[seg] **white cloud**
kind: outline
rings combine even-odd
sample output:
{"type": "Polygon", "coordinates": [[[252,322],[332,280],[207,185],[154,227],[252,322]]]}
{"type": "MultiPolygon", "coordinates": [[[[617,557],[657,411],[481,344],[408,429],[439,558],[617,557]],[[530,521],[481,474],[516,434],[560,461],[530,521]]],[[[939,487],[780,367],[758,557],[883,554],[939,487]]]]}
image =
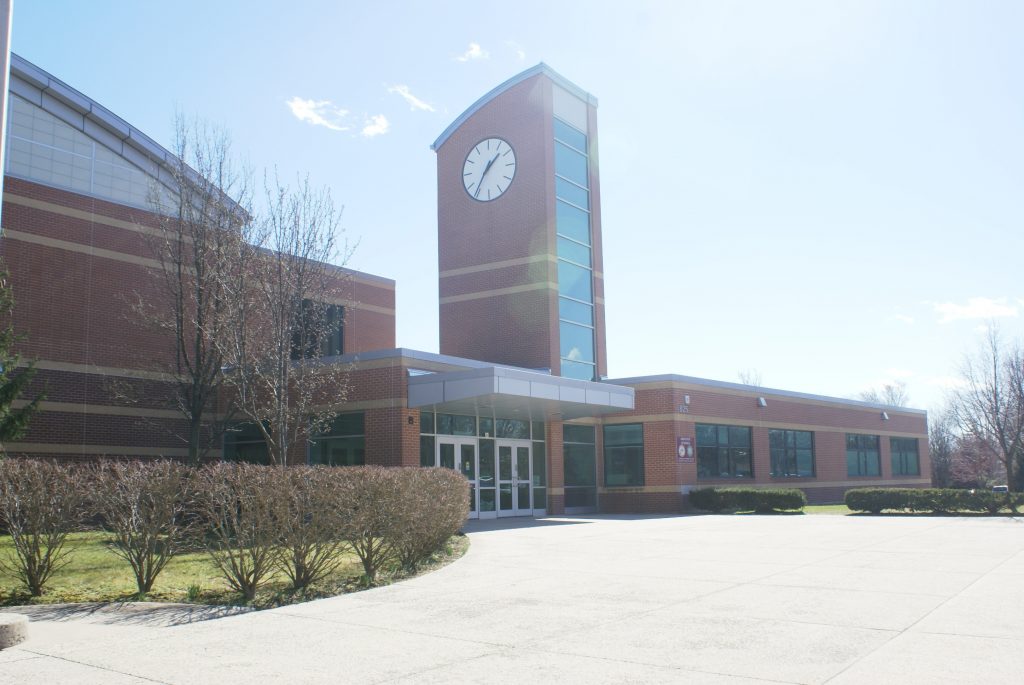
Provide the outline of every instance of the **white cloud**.
{"type": "Polygon", "coordinates": [[[484,59],[489,59],[489,52],[485,51],[478,43],[470,42],[467,51],[461,55],[454,58],[458,61],[463,62],[467,62],[471,60],[484,59]]]}
{"type": "Polygon", "coordinates": [[[410,106],[411,110],[415,111],[418,110],[432,112],[436,111],[434,107],[418,98],[410,92],[408,86],[404,85],[395,85],[388,88],[388,92],[400,95],[410,106]]]}
{"type": "Polygon", "coordinates": [[[891,377],[897,379],[904,378],[908,378],[914,375],[912,371],[906,369],[896,368],[891,368],[886,370],[886,374],[891,377]]]}
{"type": "Polygon", "coordinates": [[[939,323],[947,323],[958,320],[967,319],[988,319],[1019,316],[1017,308],[1007,303],[1006,298],[993,299],[981,297],[969,298],[966,304],[960,304],[952,302],[938,303],[933,303],[933,308],[940,316],[939,323]]]}
{"type": "Polygon", "coordinates": [[[520,62],[525,61],[526,57],[525,51],[521,45],[514,41],[509,40],[504,43],[513,50],[516,54],[517,58],[520,62]]]}
{"type": "Polygon", "coordinates": [[[361,135],[365,137],[373,137],[387,133],[390,126],[389,122],[383,114],[379,114],[371,116],[367,119],[364,126],[361,131],[361,135]]]}
{"type": "Polygon", "coordinates": [[[894,314],[890,316],[889,315],[888,320],[895,321],[911,325],[915,323],[915,319],[911,316],[900,314],[894,314]]]}
{"type": "Polygon", "coordinates": [[[349,112],[343,108],[337,106],[329,100],[320,100],[304,99],[297,96],[286,102],[293,115],[301,121],[305,121],[313,125],[322,126],[335,131],[348,131],[351,127],[345,122],[349,112]]]}

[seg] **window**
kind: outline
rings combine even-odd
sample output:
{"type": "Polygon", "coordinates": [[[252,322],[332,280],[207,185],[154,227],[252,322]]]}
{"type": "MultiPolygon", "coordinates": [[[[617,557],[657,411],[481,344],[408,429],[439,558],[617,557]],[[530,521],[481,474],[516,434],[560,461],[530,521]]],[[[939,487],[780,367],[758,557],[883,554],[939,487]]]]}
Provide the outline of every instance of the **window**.
{"type": "Polygon", "coordinates": [[[644,482],[644,455],[643,424],[624,424],[622,425],[609,425],[604,427],[604,465],[606,486],[642,486],[644,482]]]}
{"type": "Polygon", "coordinates": [[[769,430],[769,437],[771,464],[771,477],[811,477],[815,475],[814,464],[813,433],[808,431],[784,430],[769,430]]]}
{"type": "Polygon", "coordinates": [[[343,353],[344,308],[339,305],[314,303],[310,300],[303,300],[296,324],[292,334],[291,359],[296,360],[339,355],[343,353]]]}
{"type": "Polygon", "coordinates": [[[893,475],[920,475],[918,452],[918,440],[915,438],[900,438],[892,437],[890,441],[892,465],[892,471],[893,475]]]}
{"type": "Polygon", "coordinates": [[[751,428],[744,427],[704,424],[696,424],[698,468],[698,478],[753,478],[751,440],[751,428]]]}
{"type": "Polygon", "coordinates": [[[566,509],[592,508],[596,506],[596,431],[594,426],[563,424],[563,431],[565,503],[566,509]]]}
{"type": "Polygon", "coordinates": [[[364,413],[345,413],[337,416],[325,432],[312,437],[309,449],[309,463],[313,465],[350,466],[365,464],[365,422],[364,413]]]}
{"type": "Polygon", "coordinates": [[[870,435],[846,434],[846,441],[847,471],[848,476],[880,476],[879,436],[870,435]]]}
{"type": "Polygon", "coordinates": [[[250,422],[237,424],[226,431],[224,435],[223,446],[223,457],[225,461],[242,462],[257,464],[269,464],[269,450],[258,425],[250,422]]]}
{"type": "Polygon", "coordinates": [[[136,165],[40,107],[16,95],[11,95],[9,102],[6,173],[76,192],[148,209],[170,210],[176,207],[175,198],[166,187],[136,165]]]}

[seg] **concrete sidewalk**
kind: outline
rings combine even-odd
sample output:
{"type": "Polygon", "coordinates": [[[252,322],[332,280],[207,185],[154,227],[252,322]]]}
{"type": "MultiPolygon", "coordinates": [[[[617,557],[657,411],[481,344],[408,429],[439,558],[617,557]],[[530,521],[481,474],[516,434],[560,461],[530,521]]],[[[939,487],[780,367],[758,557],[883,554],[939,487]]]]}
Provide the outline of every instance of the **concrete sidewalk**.
{"type": "Polygon", "coordinates": [[[37,612],[26,644],[0,652],[0,682],[139,683],[352,682],[356,683],[549,682],[866,683],[982,683],[1019,681],[1024,669],[1024,522],[1018,519],[803,516],[706,516],[653,518],[605,517],[471,524],[471,547],[464,559],[427,576],[375,590],[278,609],[213,618],[179,608],[146,611],[37,612]]]}

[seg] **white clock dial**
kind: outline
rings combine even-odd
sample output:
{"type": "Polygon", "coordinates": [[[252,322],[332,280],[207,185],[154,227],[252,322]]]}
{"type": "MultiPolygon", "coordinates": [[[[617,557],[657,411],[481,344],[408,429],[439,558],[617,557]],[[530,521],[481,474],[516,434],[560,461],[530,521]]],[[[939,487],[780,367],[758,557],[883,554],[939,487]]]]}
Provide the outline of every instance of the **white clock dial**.
{"type": "Polygon", "coordinates": [[[515,153],[509,143],[499,138],[489,138],[481,141],[469,150],[464,163],[463,174],[464,187],[469,195],[479,201],[494,201],[506,191],[514,179],[516,167],[515,153]]]}

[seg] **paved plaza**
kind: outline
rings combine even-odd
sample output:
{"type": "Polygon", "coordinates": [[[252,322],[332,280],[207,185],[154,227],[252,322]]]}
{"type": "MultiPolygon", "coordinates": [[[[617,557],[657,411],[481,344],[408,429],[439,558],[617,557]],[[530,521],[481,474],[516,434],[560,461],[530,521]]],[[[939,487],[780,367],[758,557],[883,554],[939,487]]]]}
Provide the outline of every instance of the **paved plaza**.
{"type": "Polygon", "coordinates": [[[1010,518],[795,516],[596,517],[477,523],[468,528],[472,544],[466,557],[435,573],[388,587],[279,609],[209,618],[215,611],[177,606],[92,612],[48,607],[34,609],[29,641],[0,653],[0,682],[141,683],[351,682],[356,683],[756,683],[965,683],[1018,682],[1024,670],[1024,520],[1010,518]]]}

